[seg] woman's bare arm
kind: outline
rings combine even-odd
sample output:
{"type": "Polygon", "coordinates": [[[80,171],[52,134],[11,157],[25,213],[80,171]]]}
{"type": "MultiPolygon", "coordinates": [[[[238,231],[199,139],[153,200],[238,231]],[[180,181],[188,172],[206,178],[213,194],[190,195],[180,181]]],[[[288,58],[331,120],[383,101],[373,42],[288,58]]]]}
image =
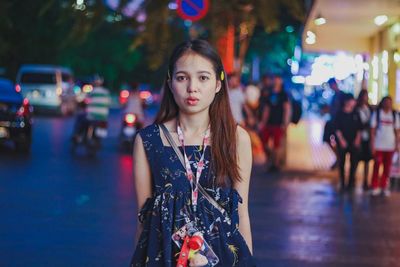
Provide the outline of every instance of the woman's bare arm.
{"type": "MultiPolygon", "coordinates": [[[[135,184],[137,202],[138,212],[142,208],[145,202],[148,198],[152,196],[152,185],[150,167],[147,159],[142,141],[141,135],[137,133],[134,144],[133,157],[133,168],[134,186],[135,184]]],[[[139,221],[137,225],[136,237],[136,241],[137,241],[142,231],[142,225],[139,221]]]]}
{"type": "Polygon", "coordinates": [[[242,198],[243,202],[239,205],[238,213],[239,211],[239,230],[246,242],[252,254],[253,253],[252,244],[252,239],[251,228],[248,210],[248,199],[250,179],[252,164],[252,155],[250,138],[248,133],[241,127],[237,127],[237,151],[239,170],[242,181],[234,183],[234,187],[238,192],[242,198]]]}

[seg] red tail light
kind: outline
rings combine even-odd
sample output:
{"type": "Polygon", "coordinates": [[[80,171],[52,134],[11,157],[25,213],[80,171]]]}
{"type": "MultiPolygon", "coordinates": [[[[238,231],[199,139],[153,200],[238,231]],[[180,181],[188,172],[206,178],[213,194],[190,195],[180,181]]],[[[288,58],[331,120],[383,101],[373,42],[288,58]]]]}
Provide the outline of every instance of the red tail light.
{"type": "Polygon", "coordinates": [[[124,119],[127,124],[130,125],[134,124],[136,120],[136,115],[132,114],[126,114],[124,119]]]}
{"type": "Polygon", "coordinates": [[[149,99],[147,98],[151,97],[151,92],[149,91],[141,91],[140,94],[140,98],[144,100],[149,99]]]}
{"type": "Polygon", "coordinates": [[[24,98],[22,106],[21,106],[17,112],[17,116],[26,116],[30,115],[31,111],[31,106],[29,104],[29,100],[26,98],[24,98]]]}
{"type": "Polygon", "coordinates": [[[123,98],[128,98],[129,96],[129,91],[127,90],[122,90],[120,93],[120,97],[123,98]]]}
{"type": "Polygon", "coordinates": [[[16,92],[20,93],[21,91],[21,87],[18,83],[15,87],[16,92]]]}

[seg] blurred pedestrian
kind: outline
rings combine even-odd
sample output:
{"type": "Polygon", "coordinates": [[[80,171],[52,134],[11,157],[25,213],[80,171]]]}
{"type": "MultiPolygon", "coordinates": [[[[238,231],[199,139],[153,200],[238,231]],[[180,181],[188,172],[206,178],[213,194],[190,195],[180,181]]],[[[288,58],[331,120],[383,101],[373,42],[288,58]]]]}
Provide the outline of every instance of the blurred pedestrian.
{"type": "Polygon", "coordinates": [[[344,192],[345,190],[352,191],[355,185],[355,174],[358,162],[358,155],[361,143],[361,122],[359,114],[355,109],[356,102],[352,94],[343,95],[342,109],[338,111],[333,122],[337,140],[339,172],[340,180],[340,191],[344,192]],[[350,170],[348,182],[346,186],[345,171],[346,156],[348,153],[350,157],[350,170]]]}
{"type": "Polygon", "coordinates": [[[136,83],[131,83],[129,94],[126,105],[124,109],[124,113],[126,114],[128,113],[132,113],[136,115],[140,124],[142,124],[144,121],[143,103],[141,97],[140,99],[139,85],[136,83]]]}
{"type": "Polygon", "coordinates": [[[233,116],[236,122],[241,126],[245,126],[245,117],[243,113],[245,112],[247,118],[251,118],[253,117],[247,105],[246,104],[246,100],[245,95],[243,91],[243,87],[240,81],[240,75],[235,72],[228,75],[229,97],[230,105],[233,116]]]}
{"type": "Polygon", "coordinates": [[[374,156],[374,164],[372,180],[372,195],[376,196],[382,193],[386,196],[390,196],[390,190],[388,181],[392,162],[392,158],[395,151],[398,151],[399,140],[398,139],[398,134],[400,127],[400,123],[398,115],[393,109],[392,104],[392,98],[386,95],[380,102],[377,109],[373,114],[371,120],[371,136],[372,152],[374,156]],[[379,178],[379,173],[381,165],[383,165],[383,171],[381,176],[379,178]]]}
{"type": "Polygon", "coordinates": [[[258,121],[259,104],[260,94],[260,90],[254,83],[249,83],[245,89],[245,96],[246,100],[245,104],[248,108],[251,114],[251,118],[245,114],[245,125],[246,129],[250,136],[251,140],[252,151],[253,159],[253,165],[262,165],[266,164],[266,160],[267,160],[265,152],[263,143],[258,133],[257,127],[259,120],[258,121]]]}
{"type": "Polygon", "coordinates": [[[337,141],[335,135],[334,122],[336,115],[343,105],[343,100],[345,93],[339,89],[339,87],[335,78],[331,78],[327,81],[328,87],[332,90],[334,94],[331,101],[329,110],[330,114],[330,119],[326,123],[324,127],[323,136],[323,141],[327,143],[336,156],[336,161],[332,164],[331,169],[335,169],[338,165],[338,157],[339,157],[337,149],[337,141]]]}
{"type": "Polygon", "coordinates": [[[201,40],[185,41],[175,48],[170,59],[164,85],[164,92],[160,109],[154,124],[140,130],[136,136],[134,148],[134,177],[139,213],[138,233],[140,235],[130,267],[153,266],[210,266],[219,260],[218,265],[229,266],[254,266],[252,254],[252,241],[248,208],[248,195],[251,167],[250,138],[244,129],[235,122],[230,109],[227,84],[221,59],[208,42],[201,40]],[[201,249],[190,249],[189,243],[196,245],[201,249]]]}
{"type": "Polygon", "coordinates": [[[258,121],[257,119],[258,115],[257,115],[259,107],[260,91],[260,90],[255,84],[251,83],[249,83],[245,88],[245,103],[247,112],[245,112],[245,115],[246,127],[256,130],[257,125],[258,121]],[[250,116],[247,114],[251,114],[250,116]]]}
{"type": "Polygon", "coordinates": [[[262,76],[260,87],[259,107],[258,114],[258,119],[260,120],[262,116],[262,111],[267,102],[269,94],[270,94],[274,86],[274,75],[269,73],[267,73],[262,76]]]}
{"type": "Polygon", "coordinates": [[[102,77],[97,74],[93,76],[93,89],[87,96],[86,103],[87,101],[87,117],[89,121],[108,121],[109,109],[111,105],[111,99],[109,90],[103,86],[104,80],[102,77]]]}
{"type": "Polygon", "coordinates": [[[270,73],[267,73],[262,76],[260,87],[261,89],[261,96],[260,94],[261,100],[261,101],[264,100],[266,101],[274,86],[274,81],[275,75],[274,75],[270,73]]]}
{"type": "Polygon", "coordinates": [[[75,119],[73,132],[72,137],[73,140],[78,140],[82,134],[86,131],[87,125],[87,109],[86,111],[87,106],[86,102],[83,100],[77,103],[77,109],[75,115],[75,119]]]}
{"type": "Polygon", "coordinates": [[[371,118],[373,110],[369,103],[368,92],[366,89],[362,89],[359,94],[357,101],[356,111],[358,111],[360,118],[362,127],[361,136],[361,144],[359,156],[359,161],[362,161],[364,163],[363,176],[363,187],[364,191],[369,190],[369,163],[372,158],[370,137],[371,127],[370,122],[371,124],[371,118]]]}
{"type": "Polygon", "coordinates": [[[282,139],[285,138],[287,128],[290,122],[290,105],[289,98],[283,87],[283,79],[279,76],[275,76],[274,81],[274,86],[268,96],[265,104],[262,109],[262,115],[261,120],[258,125],[258,129],[269,157],[270,164],[269,171],[273,172],[275,171],[279,171],[282,151],[282,139]],[[272,145],[269,144],[272,138],[272,145]]]}
{"type": "Polygon", "coordinates": [[[111,104],[111,100],[109,91],[103,85],[104,80],[99,74],[95,74],[92,79],[92,85],[93,87],[92,91],[88,93],[83,101],[79,105],[79,111],[76,118],[74,129],[73,139],[78,140],[81,138],[82,134],[86,133],[90,123],[95,121],[100,122],[107,122],[109,113],[109,108],[111,104]]]}
{"type": "Polygon", "coordinates": [[[334,94],[331,101],[330,108],[329,110],[331,119],[334,120],[336,115],[341,109],[343,105],[343,101],[345,97],[346,97],[344,92],[341,90],[340,89],[335,78],[330,78],[327,83],[334,94]]]}

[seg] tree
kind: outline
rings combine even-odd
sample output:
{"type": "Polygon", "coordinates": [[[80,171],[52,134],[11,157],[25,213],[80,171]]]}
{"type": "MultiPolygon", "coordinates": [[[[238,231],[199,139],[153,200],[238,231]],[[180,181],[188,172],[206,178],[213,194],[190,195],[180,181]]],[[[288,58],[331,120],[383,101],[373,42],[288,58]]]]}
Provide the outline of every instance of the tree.
{"type": "Polygon", "coordinates": [[[303,0],[226,0],[212,1],[208,15],[202,20],[186,27],[178,23],[181,19],[176,17],[176,12],[168,9],[168,5],[169,1],[165,0],[161,1],[154,1],[148,0],[145,8],[148,18],[144,24],[146,30],[136,38],[134,43],[144,45],[148,48],[150,65],[154,69],[158,68],[165,60],[167,55],[175,44],[181,41],[183,37],[187,38],[194,37],[200,37],[209,39],[215,46],[220,37],[224,35],[230,25],[234,25],[236,34],[235,36],[237,51],[236,55],[240,66],[244,60],[251,39],[256,26],[259,26],[267,32],[272,32],[281,28],[281,17],[290,17],[299,24],[305,22],[305,8],[303,0]],[[181,27],[175,27],[177,24],[181,27]]]}
{"type": "Polygon", "coordinates": [[[69,23],[64,21],[65,17],[64,10],[58,2],[59,1],[51,0],[45,2],[38,0],[32,0],[28,1],[2,1],[0,5],[0,63],[8,68],[7,75],[14,78],[19,65],[23,63],[53,63],[53,59],[59,54],[60,50],[59,44],[68,34],[69,23]]]}
{"type": "Polygon", "coordinates": [[[75,1],[65,1],[49,0],[44,2],[39,0],[30,0],[28,1],[17,1],[1,2],[0,7],[0,63],[8,68],[7,76],[13,79],[20,65],[28,63],[41,64],[59,64],[71,67],[79,76],[99,73],[104,76],[107,84],[117,88],[119,81],[129,81],[130,73],[142,59],[142,50],[132,48],[131,43],[135,35],[133,31],[138,25],[135,20],[122,19],[121,14],[105,7],[102,1],[89,1],[78,7],[75,1]]]}
{"type": "Polygon", "coordinates": [[[79,75],[87,75],[98,71],[115,88],[119,82],[134,80],[141,82],[150,82],[158,86],[162,83],[163,76],[158,75],[166,68],[167,57],[175,45],[185,39],[198,37],[208,39],[215,45],[232,24],[235,29],[236,59],[241,67],[250,46],[254,53],[259,52],[264,53],[262,49],[252,49],[262,45],[261,39],[271,37],[261,33],[266,32],[271,33],[282,28],[280,24],[290,18],[298,24],[304,22],[305,12],[303,0],[224,0],[212,1],[208,15],[200,21],[192,24],[184,21],[176,15],[176,11],[168,8],[171,0],[144,0],[137,13],[145,13],[146,20],[138,20],[137,18],[124,16],[124,6],[131,0],[120,0],[117,8],[111,9],[106,6],[104,0],[85,0],[80,2],[75,0],[28,0],[24,1],[0,1],[0,66],[7,67],[7,76],[14,78],[18,67],[24,63],[37,63],[60,64],[69,66],[79,75]],[[258,30],[255,42],[251,41],[256,29],[258,30]]]}

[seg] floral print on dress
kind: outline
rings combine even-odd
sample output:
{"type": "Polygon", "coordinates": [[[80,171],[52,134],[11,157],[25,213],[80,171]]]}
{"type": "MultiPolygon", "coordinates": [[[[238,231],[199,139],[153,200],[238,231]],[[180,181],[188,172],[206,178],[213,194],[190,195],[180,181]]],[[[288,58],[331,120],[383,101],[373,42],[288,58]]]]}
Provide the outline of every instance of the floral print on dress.
{"type": "MultiPolygon", "coordinates": [[[[153,124],[139,131],[151,170],[154,195],[146,201],[138,215],[139,222],[143,224],[143,230],[139,238],[131,263],[130,267],[175,267],[179,253],[179,249],[171,238],[176,231],[190,221],[196,220],[197,226],[203,233],[207,241],[220,260],[216,267],[255,266],[253,258],[246,243],[238,230],[239,221],[238,208],[241,199],[237,191],[230,187],[215,187],[215,174],[210,170],[211,151],[208,145],[206,149],[202,174],[199,181],[202,186],[226,211],[228,218],[217,209],[199,192],[196,216],[193,215],[191,203],[191,192],[190,183],[187,178],[185,170],[172,147],[163,145],[160,134],[159,125],[153,124]]],[[[197,165],[202,153],[202,146],[184,146],[193,172],[196,173],[197,165]]]]}

